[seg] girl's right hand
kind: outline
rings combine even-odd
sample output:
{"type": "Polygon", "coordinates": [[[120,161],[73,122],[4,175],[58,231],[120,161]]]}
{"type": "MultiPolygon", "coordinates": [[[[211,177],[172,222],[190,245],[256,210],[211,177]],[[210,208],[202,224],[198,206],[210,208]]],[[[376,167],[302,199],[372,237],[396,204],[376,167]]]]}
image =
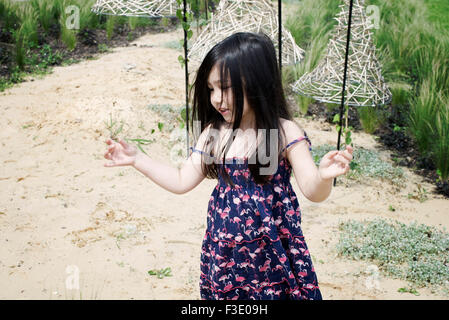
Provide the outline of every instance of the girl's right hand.
{"type": "Polygon", "coordinates": [[[138,151],[136,147],[129,145],[120,138],[118,143],[110,139],[105,141],[109,145],[108,150],[104,155],[105,159],[111,160],[112,161],[104,164],[105,167],[110,167],[121,166],[134,165],[138,151]]]}

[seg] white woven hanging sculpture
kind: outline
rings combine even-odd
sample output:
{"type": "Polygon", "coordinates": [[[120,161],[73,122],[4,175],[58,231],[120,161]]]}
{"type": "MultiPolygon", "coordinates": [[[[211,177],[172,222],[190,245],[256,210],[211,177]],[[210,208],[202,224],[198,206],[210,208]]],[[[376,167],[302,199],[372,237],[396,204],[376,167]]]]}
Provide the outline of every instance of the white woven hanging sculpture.
{"type": "Polygon", "coordinates": [[[97,0],[91,10],[97,14],[102,14],[123,16],[152,17],[175,16],[178,5],[176,0],[97,0]]]}
{"type": "MultiPolygon", "coordinates": [[[[211,16],[209,23],[198,36],[195,42],[192,46],[188,55],[189,59],[199,62],[203,60],[208,51],[216,44],[227,37],[238,32],[253,32],[257,33],[262,32],[269,36],[273,42],[278,54],[278,13],[270,2],[266,0],[221,0],[216,14],[211,16]]],[[[299,63],[302,60],[304,51],[298,47],[289,31],[282,27],[282,64],[286,65],[299,63]]]]}
{"type": "MultiPolygon", "coordinates": [[[[391,92],[387,87],[381,74],[381,67],[375,55],[376,49],[373,43],[370,29],[371,25],[367,18],[364,8],[364,0],[353,0],[353,13],[351,23],[351,33],[347,69],[347,75],[345,99],[345,105],[352,106],[377,106],[387,104],[391,99],[391,92]]],[[[341,100],[343,81],[349,13],[349,0],[344,0],[344,4],[340,5],[341,11],[336,18],[338,23],[332,33],[325,56],[313,71],[305,74],[293,84],[293,90],[301,95],[308,96],[323,102],[339,104],[341,100]]]]}

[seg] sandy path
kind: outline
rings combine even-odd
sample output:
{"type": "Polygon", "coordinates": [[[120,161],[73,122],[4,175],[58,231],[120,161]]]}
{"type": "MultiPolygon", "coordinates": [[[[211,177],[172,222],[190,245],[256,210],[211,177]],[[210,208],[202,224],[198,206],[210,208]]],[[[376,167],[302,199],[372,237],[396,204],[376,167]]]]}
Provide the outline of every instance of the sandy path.
{"type": "MultiPolygon", "coordinates": [[[[122,136],[133,138],[156,137],[156,142],[144,148],[151,156],[162,161],[169,161],[170,135],[164,128],[160,134],[156,124],[163,119],[147,108],[148,104],[169,104],[180,107],[184,102],[184,72],[176,58],[183,52],[163,47],[168,42],[182,39],[181,29],[170,33],[143,36],[134,42],[135,46],[116,48],[94,60],[84,61],[74,65],[55,68],[53,74],[23,83],[0,94],[0,135],[2,151],[0,158],[0,273],[1,299],[200,299],[198,287],[200,248],[205,229],[207,202],[217,181],[205,180],[194,190],[184,195],[174,195],[162,189],[132,168],[104,168],[105,139],[110,135],[104,122],[111,116],[126,123],[122,136]],[[173,276],[160,279],[147,274],[147,270],[171,267],[173,276]],[[66,282],[78,270],[80,290],[67,289],[66,282]]],[[[433,188],[406,170],[408,178],[407,187],[400,190],[380,181],[372,181],[362,185],[351,182],[337,185],[328,199],[320,204],[306,201],[292,178],[293,187],[297,191],[303,214],[303,230],[312,254],[324,299],[447,299],[420,288],[420,296],[398,293],[396,289],[407,286],[406,282],[380,277],[380,289],[370,289],[365,285],[368,263],[348,261],[336,257],[334,247],[338,240],[338,222],[347,220],[379,217],[396,219],[405,222],[413,220],[439,227],[449,228],[449,201],[433,195],[423,203],[407,199],[407,193],[415,191],[418,182],[428,190],[433,188]],[[395,204],[396,212],[388,211],[389,204],[395,204]]],[[[298,118],[298,122],[304,127],[315,145],[336,142],[335,130],[326,123],[298,118]]],[[[379,148],[372,136],[356,132],[354,139],[356,147],[379,148]]]]}

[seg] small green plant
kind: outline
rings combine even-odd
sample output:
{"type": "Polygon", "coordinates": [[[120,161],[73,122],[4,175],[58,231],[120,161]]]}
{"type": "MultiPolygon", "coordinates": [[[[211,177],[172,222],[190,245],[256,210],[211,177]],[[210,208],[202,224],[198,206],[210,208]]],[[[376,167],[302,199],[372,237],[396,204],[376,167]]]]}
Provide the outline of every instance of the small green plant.
{"type": "Polygon", "coordinates": [[[152,276],[156,276],[160,279],[164,278],[165,277],[170,277],[172,276],[171,272],[171,268],[170,267],[166,267],[168,268],[165,268],[158,270],[155,269],[151,270],[148,271],[148,274],[152,276]]]}
{"type": "MultiPolygon", "coordinates": [[[[352,138],[351,138],[353,127],[348,125],[347,120],[348,122],[348,113],[349,107],[347,106],[345,106],[345,117],[346,123],[345,127],[342,128],[343,136],[345,140],[345,144],[353,146],[352,142],[352,138]]],[[[336,114],[335,114],[333,119],[333,123],[336,123],[336,131],[339,132],[340,130],[340,124],[339,126],[340,118],[340,114],[338,113],[336,114]]]]}
{"type": "Polygon", "coordinates": [[[177,117],[178,122],[181,129],[183,129],[185,127],[186,121],[186,109],[184,106],[180,111],[179,115],[177,117]]]}
{"type": "Polygon", "coordinates": [[[415,295],[418,296],[420,295],[418,291],[416,289],[409,287],[411,288],[408,288],[402,287],[398,289],[398,292],[403,293],[410,293],[415,295]]]}
{"type": "Polygon", "coordinates": [[[125,239],[125,237],[123,233],[120,233],[116,235],[116,240],[115,238],[116,246],[119,248],[117,249],[121,249],[119,243],[120,241],[125,239]]]}
{"type": "Polygon", "coordinates": [[[164,123],[160,122],[158,122],[158,128],[161,133],[163,128],[164,127],[164,123]]]}
{"type": "Polygon", "coordinates": [[[47,44],[45,44],[41,46],[43,47],[38,46],[39,50],[39,55],[35,58],[39,58],[38,69],[46,69],[50,66],[60,64],[63,58],[62,54],[59,52],[53,52],[52,48],[47,44]]]}
{"type": "Polygon", "coordinates": [[[393,131],[396,132],[404,131],[405,129],[405,127],[398,126],[397,124],[394,124],[393,131]]]}
{"type": "MultiPolygon", "coordinates": [[[[193,35],[193,31],[190,29],[191,25],[192,17],[193,19],[192,13],[189,13],[187,9],[186,12],[185,17],[186,21],[184,21],[184,15],[182,7],[181,9],[182,4],[182,0],[177,0],[178,6],[179,7],[176,11],[176,15],[180,22],[187,36],[187,40],[189,40],[193,35]]],[[[178,58],[179,63],[180,61],[181,67],[184,67],[185,63],[185,58],[182,55],[178,56],[178,58]]],[[[180,40],[181,46],[182,47],[184,47],[184,40],[180,40]]]]}
{"type": "Polygon", "coordinates": [[[389,205],[389,211],[393,211],[393,213],[396,209],[391,205],[389,205]]]}
{"type": "Polygon", "coordinates": [[[420,185],[422,184],[417,184],[417,191],[414,193],[408,193],[408,199],[413,199],[417,200],[422,203],[428,199],[428,192],[425,188],[420,185]]]}
{"type": "Polygon", "coordinates": [[[152,143],[155,142],[155,139],[150,139],[152,140],[136,138],[134,139],[124,139],[127,141],[131,141],[137,143],[137,146],[143,153],[148,155],[142,147],[142,145],[147,145],[152,143]]]}
{"type": "Polygon", "coordinates": [[[110,52],[110,50],[108,46],[106,46],[108,45],[104,43],[101,43],[98,45],[98,49],[100,53],[103,53],[110,52]]]}
{"type": "Polygon", "coordinates": [[[120,126],[118,126],[117,121],[112,119],[112,115],[110,113],[110,118],[109,122],[104,122],[106,126],[110,133],[110,138],[115,141],[118,141],[118,136],[123,130],[124,122],[122,121],[120,121],[120,126]]]}

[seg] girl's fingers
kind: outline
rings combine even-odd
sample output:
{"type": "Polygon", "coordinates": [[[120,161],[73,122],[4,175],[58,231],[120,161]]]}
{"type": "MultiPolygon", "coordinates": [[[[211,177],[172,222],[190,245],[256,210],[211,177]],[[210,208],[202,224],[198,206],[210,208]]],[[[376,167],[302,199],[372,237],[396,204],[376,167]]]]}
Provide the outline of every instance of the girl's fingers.
{"type": "Polygon", "coordinates": [[[341,164],[347,165],[349,162],[349,160],[340,154],[339,154],[333,158],[341,164]]]}
{"type": "Polygon", "coordinates": [[[352,154],[347,151],[343,151],[342,154],[344,157],[350,161],[354,158],[353,157],[352,154]]]}
{"type": "Polygon", "coordinates": [[[333,150],[335,151],[331,151],[331,152],[328,156],[330,159],[334,157],[338,154],[338,150],[333,150]]]}
{"type": "Polygon", "coordinates": [[[119,139],[119,143],[126,149],[128,145],[127,144],[126,142],[121,139],[119,139]]]}

